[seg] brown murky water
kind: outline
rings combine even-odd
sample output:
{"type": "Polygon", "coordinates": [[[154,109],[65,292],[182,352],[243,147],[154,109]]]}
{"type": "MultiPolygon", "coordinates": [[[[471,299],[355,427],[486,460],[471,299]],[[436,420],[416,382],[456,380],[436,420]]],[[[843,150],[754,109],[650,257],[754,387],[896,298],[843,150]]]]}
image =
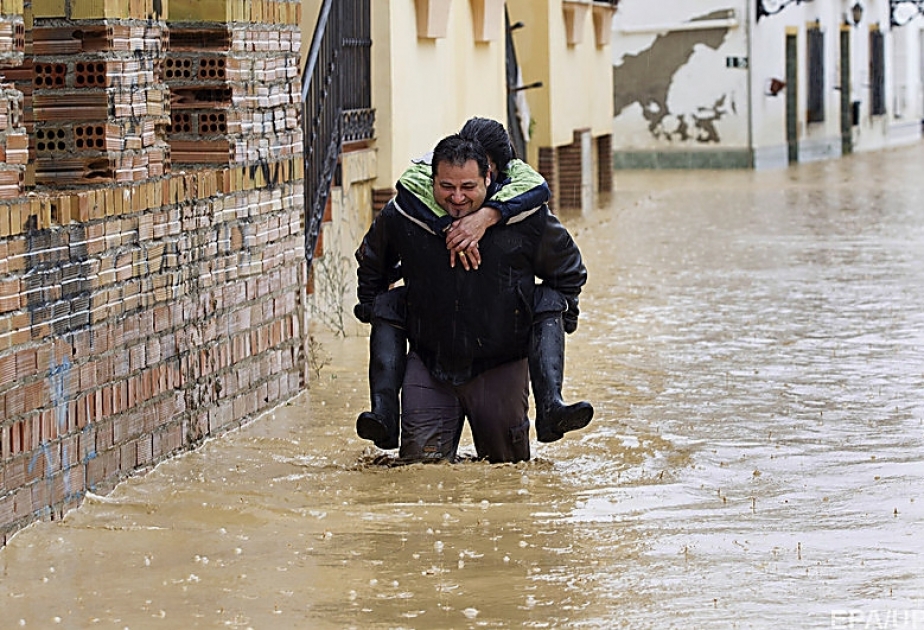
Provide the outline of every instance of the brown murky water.
{"type": "Polygon", "coordinates": [[[307,395],[255,423],[121,486],[108,497],[92,497],[62,522],[39,524],[19,533],[0,554],[0,628],[556,628],[924,628],[924,401],[924,144],[910,148],[769,172],[620,173],[610,205],[585,217],[565,217],[585,253],[591,274],[579,330],[569,339],[566,396],[594,400],[598,416],[589,429],[553,445],[534,444],[535,460],[525,465],[381,466],[353,432],[354,417],[365,404],[365,338],[321,338],[333,360],[307,395]]]}

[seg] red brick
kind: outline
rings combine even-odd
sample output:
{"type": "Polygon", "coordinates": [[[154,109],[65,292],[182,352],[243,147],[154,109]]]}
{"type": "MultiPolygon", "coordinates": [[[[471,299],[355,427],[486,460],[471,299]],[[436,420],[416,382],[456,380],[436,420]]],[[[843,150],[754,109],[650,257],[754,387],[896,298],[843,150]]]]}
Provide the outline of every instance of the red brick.
{"type": "Polygon", "coordinates": [[[26,349],[16,352],[16,380],[22,380],[28,377],[36,375],[38,371],[37,355],[35,349],[26,349]]]}
{"type": "Polygon", "coordinates": [[[79,434],[72,434],[62,438],[59,444],[59,451],[62,469],[66,469],[81,461],[80,453],[79,434]]]}
{"type": "Polygon", "coordinates": [[[134,397],[133,406],[142,405],[152,397],[153,385],[152,369],[147,368],[136,375],[133,388],[134,390],[134,397]]]}
{"type": "MultiPolygon", "coordinates": [[[[10,451],[11,443],[10,445],[9,426],[0,426],[0,461],[6,461],[11,455],[10,451]]],[[[4,410],[3,409],[4,396],[0,394],[0,411],[4,410]]],[[[0,467],[0,476],[2,476],[4,468],[1,464],[0,467]]],[[[0,487],[2,487],[2,483],[0,483],[0,487]]]]}
{"type": "Polygon", "coordinates": [[[32,516],[32,494],[30,488],[24,486],[13,493],[13,514],[14,520],[26,518],[32,516]]]}
{"type": "MultiPolygon", "coordinates": [[[[144,367],[150,367],[160,362],[163,357],[162,348],[160,340],[152,337],[145,342],[145,351],[144,349],[146,364],[144,367]]],[[[149,334],[154,335],[153,331],[149,334]]]]}
{"type": "Polygon", "coordinates": [[[111,449],[114,445],[113,424],[112,420],[104,420],[96,423],[95,446],[95,451],[98,453],[105,452],[111,449]]]}
{"type": "Polygon", "coordinates": [[[20,281],[18,278],[0,281],[0,313],[14,311],[20,309],[22,305],[22,298],[20,281]]]}
{"type": "Polygon", "coordinates": [[[155,396],[167,390],[168,388],[168,382],[169,366],[162,364],[155,368],[154,373],[152,376],[153,386],[153,392],[155,396]]]}
{"type": "Polygon", "coordinates": [[[86,466],[87,484],[88,489],[93,490],[100,486],[107,487],[117,475],[119,470],[119,449],[111,449],[103,452],[98,452],[96,456],[88,461],[86,466]]]}
{"type": "Polygon", "coordinates": [[[233,417],[232,412],[232,405],[226,400],[218,402],[214,407],[209,409],[209,433],[214,434],[219,433],[222,428],[231,423],[233,417]]]}
{"type": "Polygon", "coordinates": [[[22,421],[18,421],[4,428],[5,434],[6,435],[5,444],[8,444],[7,448],[9,456],[14,457],[23,452],[23,439],[22,435],[23,429],[22,421]]]}
{"type": "Polygon", "coordinates": [[[79,365],[76,371],[77,375],[77,381],[79,384],[79,389],[84,392],[92,390],[97,386],[95,363],[91,361],[79,365]]]}
{"type": "MultiPolygon", "coordinates": [[[[74,497],[82,497],[86,491],[86,465],[79,463],[64,470],[62,474],[62,480],[66,483],[64,488],[65,494],[63,499],[66,504],[72,501],[74,497]]],[[[65,508],[75,507],[71,505],[65,505],[65,508]]]]}
{"type": "Polygon", "coordinates": [[[74,355],[74,348],[72,344],[62,339],[55,339],[52,344],[51,350],[54,356],[54,365],[60,366],[65,364],[65,361],[70,361],[72,356],[74,355]]]}
{"type": "Polygon", "coordinates": [[[41,416],[37,412],[29,416],[24,420],[23,425],[25,430],[24,435],[24,450],[31,452],[39,448],[41,441],[41,416]]]}
{"type": "Polygon", "coordinates": [[[36,516],[41,516],[50,511],[52,498],[51,491],[49,484],[42,482],[32,484],[29,488],[31,495],[31,513],[36,516]]]}
{"type": "Polygon", "coordinates": [[[111,356],[101,356],[95,361],[96,375],[96,380],[99,385],[103,385],[111,382],[114,378],[113,362],[111,356]]]}
{"type": "Polygon", "coordinates": [[[3,468],[3,472],[2,483],[0,483],[0,488],[4,493],[12,491],[25,485],[26,481],[26,467],[28,463],[26,457],[19,457],[7,463],[3,468]]]}
{"type": "Polygon", "coordinates": [[[120,446],[120,470],[123,477],[128,476],[138,465],[138,451],[137,440],[133,440],[120,446]]]}
{"type": "Polygon", "coordinates": [[[113,413],[122,413],[128,409],[128,383],[124,379],[115,383],[113,387],[113,413]]]}
{"type": "MultiPolygon", "coordinates": [[[[15,504],[15,494],[11,494],[4,496],[0,496],[0,531],[4,531],[4,526],[8,526],[10,524],[16,519],[15,504]]],[[[4,534],[0,539],[0,547],[6,544],[6,535],[4,534]]]]}
{"type": "Polygon", "coordinates": [[[77,429],[82,429],[87,426],[90,420],[92,396],[82,396],[75,401],[76,403],[75,417],[77,429]]]}
{"type": "Polygon", "coordinates": [[[172,425],[168,426],[154,434],[153,449],[154,458],[158,460],[180,449],[183,443],[182,436],[182,427],[180,423],[176,422],[172,425]]]}
{"type": "Polygon", "coordinates": [[[78,425],[78,400],[73,398],[67,402],[66,421],[66,430],[69,435],[78,431],[80,427],[78,425]]]}
{"type": "Polygon", "coordinates": [[[47,374],[52,364],[52,359],[53,345],[44,345],[39,347],[35,348],[35,355],[36,365],[35,374],[47,374]]]}
{"type": "Polygon", "coordinates": [[[100,413],[100,417],[111,417],[113,414],[113,390],[112,386],[102,387],[100,391],[99,402],[101,406],[100,413]]]}
{"type": "Polygon", "coordinates": [[[16,380],[16,356],[13,354],[6,354],[1,356],[0,357],[0,384],[5,384],[16,380]]]}
{"type": "Polygon", "coordinates": [[[84,462],[96,456],[96,432],[92,427],[87,430],[83,431],[77,436],[78,440],[78,448],[75,461],[84,462]]]}
{"type": "Polygon", "coordinates": [[[139,402],[138,394],[139,384],[139,376],[133,376],[128,378],[125,384],[126,388],[126,409],[133,409],[139,402]]]}
{"type": "Polygon", "coordinates": [[[40,438],[42,442],[55,440],[58,436],[58,430],[56,414],[55,410],[43,410],[40,415],[40,438]]]}
{"type": "Polygon", "coordinates": [[[45,480],[44,484],[49,487],[48,506],[54,510],[58,506],[62,505],[65,498],[69,493],[70,479],[66,471],[58,471],[52,476],[50,480],[45,480]]]}
{"type": "Polygon", "coordinates": [[[141,466],[146,466],[153,463],[153,436],[149,434],[145,434],[135,441],[136,449],[136,465],[141,466]]]}

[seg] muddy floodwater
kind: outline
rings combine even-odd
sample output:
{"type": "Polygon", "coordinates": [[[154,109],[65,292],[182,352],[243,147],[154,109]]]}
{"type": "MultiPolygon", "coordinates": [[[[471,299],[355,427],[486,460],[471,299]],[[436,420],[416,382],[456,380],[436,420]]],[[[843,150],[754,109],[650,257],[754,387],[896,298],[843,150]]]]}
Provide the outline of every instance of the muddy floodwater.
{"type": "MultiPolygon", "coordinates": [[[[37,524],[17,534],[0,553],[0,628],[73,628],[435,629],[440,628],[924,628],[924,144],[768,172],[619,172],[611,199],[584,216],[563,215],[585,254],[590,274],[578,330],[568,340],[565,395],[570,400],[589,399],[597,409],[591,427],[552,445],[533,444],[533,462],[512,466],[467,462],[455,465],[391,466],[354,434],[355,417],[366,405],[366,338],[316,333],[330,360],[306,394],[243,428],[127,482],[106,497],[91,496],[61,522],[37,524]]],[[[467,432],[462,451],[473,452],[467,432]]]]}

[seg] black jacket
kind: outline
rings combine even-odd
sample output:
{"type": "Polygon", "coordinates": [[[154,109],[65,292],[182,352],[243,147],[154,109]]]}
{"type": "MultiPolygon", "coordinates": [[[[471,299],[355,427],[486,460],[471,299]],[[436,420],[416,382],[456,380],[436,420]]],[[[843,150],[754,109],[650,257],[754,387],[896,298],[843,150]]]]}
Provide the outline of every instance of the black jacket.
{"type": "Polygon", "coordinates": [[[465,271],[460,264],[451,269],[443,231],[448,221],[418,207],[402,207],[394,200],[384,208],[368,231],[356,253],[358,267],[358,296],[361,305],[371,306],[376,296],[387,290],[399,267],[406,286],[407,328],[409,342],[436,378],[454,384],[464,383],[485,370],[526,357],[537,278],[564,296],[573,315],[577,314],[578,297],[587,275],[580,253],[571,236],[545,205],[516,216],[504,225],[497,225],[486,232],[479,243],[482,263],[478,270],[465,271]]]}

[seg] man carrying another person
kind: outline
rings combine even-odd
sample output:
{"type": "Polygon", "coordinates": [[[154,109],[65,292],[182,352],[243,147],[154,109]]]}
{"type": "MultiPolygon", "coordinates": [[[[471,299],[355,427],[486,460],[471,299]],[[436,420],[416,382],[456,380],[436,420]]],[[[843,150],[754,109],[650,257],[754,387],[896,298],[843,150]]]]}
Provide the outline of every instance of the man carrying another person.
{"type": "Polygon", "coordinates": [[[395,448],[398,435],[397,391],[403,381],[400,456],[405,461],[454,459],[465,417],[469,419],[478,456],[496,463],[529,460],[528,379],[532,376],[537,412],[537,433],[541,441],[555,441],[568,431],[585,427],[592,419],[593,407],[584,402],[566,407],[561,400],[564,333],[576,326],[578,296],[586,279],[586,270],[573,239],[543,203],[509,216],[500,215],[501,225],[474,229],[454,242],[444,233],[453,222],[473,215],[482,208],[492,184],[484,148],[458,134],[442,140],[434,150],[429,198],[409,182],[410,199],[402,203],[402,193],[385,207],[371,227],[357,253],[359,283],[357,317],[373,323],[370,370],[373,410],[359,415],[357,431],[383,448],[395,448]],[[404,334],[412,348],[404,366],[404,334]],[[401,276],[405,286],[399,290],[387,290],[401,276]],[[463,252],[462,266],[453,265],[453,255],[463,252]]]}

